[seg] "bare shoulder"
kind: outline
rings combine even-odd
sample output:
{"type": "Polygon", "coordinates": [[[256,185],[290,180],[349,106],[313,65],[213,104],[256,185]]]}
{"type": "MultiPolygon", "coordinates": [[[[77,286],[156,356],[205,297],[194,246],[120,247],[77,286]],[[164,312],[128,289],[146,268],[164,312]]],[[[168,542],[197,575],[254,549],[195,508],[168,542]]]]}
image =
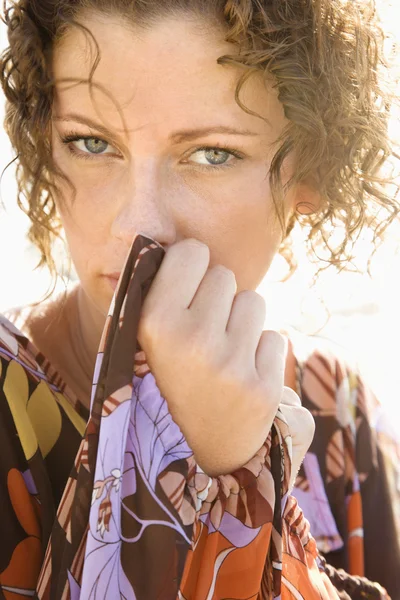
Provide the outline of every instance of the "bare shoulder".
{"type": "Polygon", "coordinates": [[[38,309],[38,306],[27,305],[25,306],[12,307],[4,311],[3,311],[2,315],[24,334],[28,335],[30,322],[34,319],[38,309]]]}
{"type": "Polygon", "coordinates": [[[57,339],[59,335],[62,335],[65,325],[63,316],[64,312],[63,308],[69,300],[69,295],[64,293],[39,303],[32,305],[13,307],[3,312],[3,316],[15,326],[20,331],[39,349],[46,352],[52,340],[57,339]]]}

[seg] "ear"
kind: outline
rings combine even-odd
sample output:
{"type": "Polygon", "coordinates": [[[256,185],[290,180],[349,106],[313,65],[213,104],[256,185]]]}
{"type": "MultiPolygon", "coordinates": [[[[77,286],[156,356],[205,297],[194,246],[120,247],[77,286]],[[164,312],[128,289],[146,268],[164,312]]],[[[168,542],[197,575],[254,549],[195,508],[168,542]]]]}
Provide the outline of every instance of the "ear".
{"type": "Polygon", "coordinates": [[[308,215],[316,213],[321,208],[322,202],[322,197],[318,190],[316,190],[314,186],[306,182],[297,184],[294,196],[293,205],[293,212],[299,215],[308,215]]]}

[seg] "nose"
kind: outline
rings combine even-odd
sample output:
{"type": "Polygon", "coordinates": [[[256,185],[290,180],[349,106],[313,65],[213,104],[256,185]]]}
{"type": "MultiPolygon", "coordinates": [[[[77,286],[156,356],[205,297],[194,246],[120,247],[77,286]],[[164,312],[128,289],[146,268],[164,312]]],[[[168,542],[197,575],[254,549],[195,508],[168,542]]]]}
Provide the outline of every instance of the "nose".
{"type": "Polygon", "coordinates": [[[163,246],[168,247],[177,241],[177,236],[175,222],[173,214],[173,189],[168,183],[168,176],[162,173],[160,168],[149,160],[136,163],[127,177],[122,190],[122,197],[116,199],[118,210],[113,221],[111,231],[112,236],[124,242],[129,248],[136,234],[141,234],[153,239],[163,246]]]}

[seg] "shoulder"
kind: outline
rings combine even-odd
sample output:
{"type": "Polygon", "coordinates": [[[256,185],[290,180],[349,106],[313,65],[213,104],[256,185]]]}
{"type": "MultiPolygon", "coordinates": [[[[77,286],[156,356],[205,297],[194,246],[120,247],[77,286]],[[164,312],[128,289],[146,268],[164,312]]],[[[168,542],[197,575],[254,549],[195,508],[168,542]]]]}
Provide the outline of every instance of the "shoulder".
{"type": "Polygon", "coordinates": [[[53,393],[58,394],[59,401],[64,402],[60,395],[82,415],[86,418],[86,410],[82,407],[73,390],[67,385],[63,372],[59,369],[54,348],[58,345],[63,349],[64,345],[59,343],[63,325],[59,325],[58,320],[60,305],[54,302],[46,306],[26,307],[8,310],[5,314],[0,314],[0,399],[5,390],[4,386],[12,383],[12,387],[20,393],[21,389],[27,388],[29,382],[30,391],[34,390],[38,384],[42,384],[42,388],[46,387],[53,393]]]}
{"type": "Polygon", "coordinates": [[[9,352],[16,357],[18,354],[19,346],[27,339],[19,328],[17,328],[15,324],[10,317],[13,317],[9,313],[5,314],[0,314],[0,353],[3,351],[9,352]]]}
{"type": "Polygon", "coordinates": [[[20,327],[21,324],[9,310],[6,314],[0,314],[0,358],[3,364],[3,376],[4,374],[4,368],[11,363],[15,363],[19,365],[19,369],[21,368],[25,370],[28,376],[32,375],[37,376],[41,379],[45,376],[45,369],[48,363],[32,340],[26,327],[20,327]]]}
{"type": "Polygon", "coordinates": [[[35,307],[30,305],[24,306],[12,307],[4,311],[0,317],[3,326],[13,330],[16,333],[17,330],[20,334],[28,334],[29,326],[32,316],[35,311],[35,307]]]}
{"type": "Polygon", "coordinates": [[[17,329],[24,334],[30,337],[32,332],[39,328],[44,329],[57,312],[60,302],[60,298],[49,300],[36,304],[12,307],[4,311],[2,317],[10,323],[17,329]]]}
{"type": "Polygon", "coordinates": [[[56,367],[53,363],[53,353],[54,340],[62,338],[63,322],[60,318],[61,308],[60,300],[56,298],[39,304],[17,307],[6,310],[0,317],[0,354],[6,361],[15,358],[22,367],[28,367],[27,372],[31,369],[43,371],[52,377],[56,367]]]}
{"type": "Polygon", "coordinates": [[[69,303],[70,299],[74,294],[74,288],[51,297],[38,303],[10,308],[3,312],[3,320],[5,320],[23,335],[40,351],[47,355],[52,356],[48,351],[52,346],[55,339],[59,339],[65,335],[66,321],[64,307],[69,303]]]}

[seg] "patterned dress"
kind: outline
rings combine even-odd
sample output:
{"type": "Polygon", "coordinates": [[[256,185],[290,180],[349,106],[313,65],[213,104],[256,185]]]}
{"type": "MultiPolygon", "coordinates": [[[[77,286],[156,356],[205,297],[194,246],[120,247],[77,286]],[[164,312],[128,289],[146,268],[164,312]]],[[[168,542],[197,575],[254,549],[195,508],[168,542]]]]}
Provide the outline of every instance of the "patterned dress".
{"type": "MultiPolygon", "coordinates": [[[[355,576],[374,568],[381,575],[379,556],[376,565],[363,550],[362,533],[372,515],[366,511],[373,506],[387,538],[376,534],[379,525],[368,534],[387,561],[398,561],[397,504],[390,504],[398,483],[389,479],[395,475],[397,447],[385,439],[385,455],[368,422],[368,398],[358,379],[330,358],[314,353],[303,363],[299,380],[303,400],[317,420],[317,434],[300,474],[295,491],[314,526],[316,539],[311,536],[309,525],[295,498],[287,493],[291,466],[291,436],[283,415],[279,410],[267,440],[250,462],[232,474],[213,478],[206,475],[195,462],[191,449],[171,416],[135,337],[142,303],[163,257],[163,249],[152,241],[139,235],[135,240],[105,326],[95,369],[90,415],[65,385],[44,356],[37,352],[28,339],[5,319],[0,319],[0,599],[17,600],[28,597],[41,599],[230,600],[389,598],[382,587],[327,565],[317,546],[340,565],[345,564],[355,576]]],[[[396,574],[389,574],[386,585],[396,600],[396,574]]]]}

